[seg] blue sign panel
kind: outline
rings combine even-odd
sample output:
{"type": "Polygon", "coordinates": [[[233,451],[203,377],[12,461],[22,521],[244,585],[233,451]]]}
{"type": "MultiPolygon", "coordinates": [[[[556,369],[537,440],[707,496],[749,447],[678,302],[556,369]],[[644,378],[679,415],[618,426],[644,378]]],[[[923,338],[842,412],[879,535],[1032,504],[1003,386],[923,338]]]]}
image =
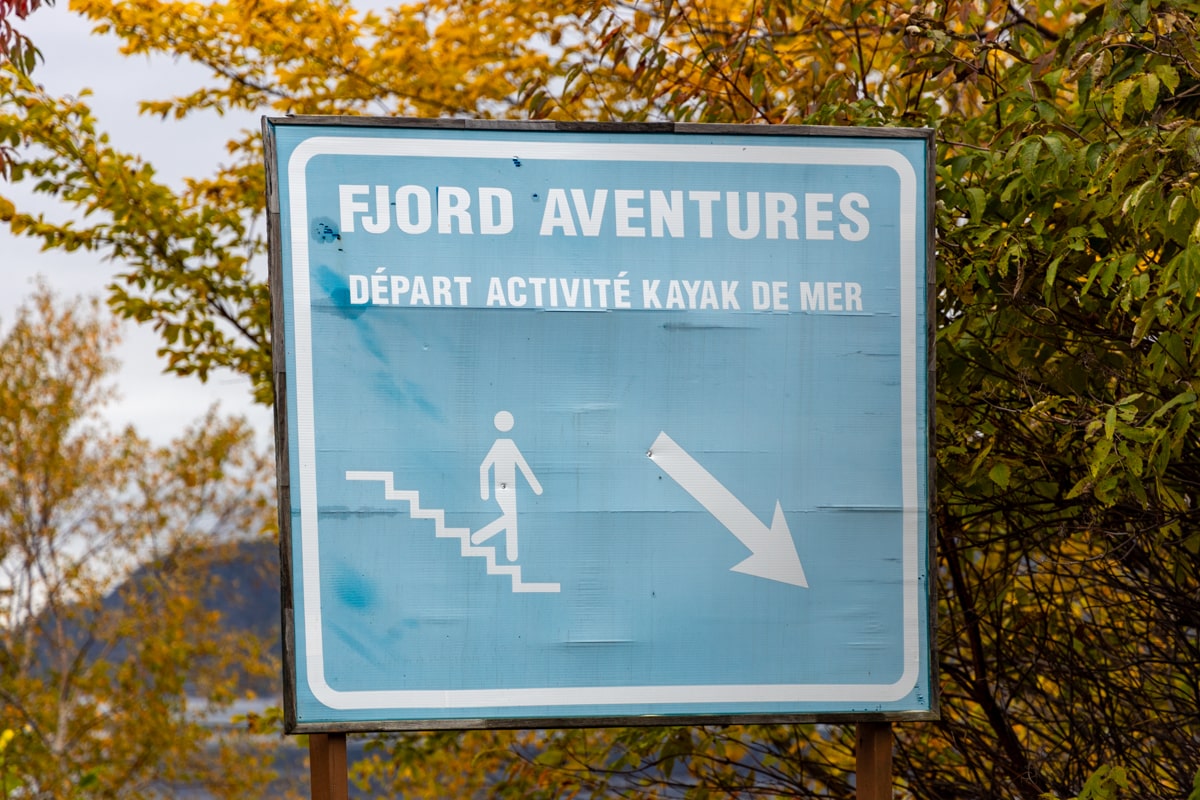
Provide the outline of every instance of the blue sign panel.
{"type": "Polygon", "coordinates": [[[268,119],[269,171],[273,169],[275,304],[284,360],[278,402],[286,403],[285,532],[289,538],[293,728],[378,727],[661,717],[801,716],[929,713],[932,707],[927,531],[928,133],[852,134],[804,129],[765,137],[729,127],[640,132],[524,126],[441,127],[268,119]]]}

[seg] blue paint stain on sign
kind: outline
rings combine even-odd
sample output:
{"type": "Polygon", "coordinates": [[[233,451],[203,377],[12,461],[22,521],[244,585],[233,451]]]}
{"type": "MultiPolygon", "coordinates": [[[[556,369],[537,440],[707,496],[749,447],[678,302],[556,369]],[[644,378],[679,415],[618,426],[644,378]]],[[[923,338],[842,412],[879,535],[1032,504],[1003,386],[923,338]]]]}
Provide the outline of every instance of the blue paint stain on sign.
{"type": "Polygon", "coordinates": [[[927,713],[934,696],[929,641],[927,262],[929,137],[920,134],[763,136],[733,132],[636,133],[495,127],[477,130],[267,120],[279,210],[273,259],[285,352],[290,545],[295,679],[290,705],[299,729],[347,723],[381,727],[494,719],[533,721],[673,715],[696,717],[927,713]]]}

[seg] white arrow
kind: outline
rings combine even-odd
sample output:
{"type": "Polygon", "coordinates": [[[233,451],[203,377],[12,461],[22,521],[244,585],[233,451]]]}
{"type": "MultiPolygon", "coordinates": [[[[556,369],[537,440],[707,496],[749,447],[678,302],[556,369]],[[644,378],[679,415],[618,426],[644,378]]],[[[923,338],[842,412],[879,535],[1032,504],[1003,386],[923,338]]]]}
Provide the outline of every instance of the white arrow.
{"type": "Polygon", "coordinates": [[[764,524],[721,483],[664,432],[660,432],[649,451],[649,457],[696,500],[751,551],[751,556],[730,569],[743,573],[806,588],[808,584],[780,504],[777,500],[772,522],[769,528],[764,524]]]}

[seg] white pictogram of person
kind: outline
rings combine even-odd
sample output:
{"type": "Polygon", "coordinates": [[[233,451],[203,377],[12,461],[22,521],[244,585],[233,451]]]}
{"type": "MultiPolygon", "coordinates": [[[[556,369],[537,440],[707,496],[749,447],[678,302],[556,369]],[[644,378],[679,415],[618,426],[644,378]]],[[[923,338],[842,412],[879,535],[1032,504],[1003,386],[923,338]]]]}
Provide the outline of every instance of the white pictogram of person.
{"type": "MultiPolygon", "coordinates": [[[[513,440],[508,438],[497,438],[480,465],[480,499],[489,500],[489,471],[494,475],[494,496],[502,512],[501,516],[471,535],[471,544],[478,545],[503,531],[506,535],[505,542],[505,556],[510,563],[518,559],[518,545],[516,472],[518,467],[536,495],[542,495],[542,487],[513,440]]],[[[503,410],[494,415],[494,426],[503,434],[513,429],[514,419],[510,412],[503,410]]]]}

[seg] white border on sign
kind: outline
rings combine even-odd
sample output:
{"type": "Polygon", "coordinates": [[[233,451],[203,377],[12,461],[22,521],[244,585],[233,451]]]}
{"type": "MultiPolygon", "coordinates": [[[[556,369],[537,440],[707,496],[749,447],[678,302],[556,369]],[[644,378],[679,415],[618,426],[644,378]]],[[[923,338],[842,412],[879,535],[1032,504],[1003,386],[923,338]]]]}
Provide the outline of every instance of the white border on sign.
{"type": "Polygon", "coordinates": [[[920,675],[919,564],[919,495],[917,367],[917,283],[924,275],[918,271],[917,240],[918,179],[912,165],[899,153],[890,149],[780,146],[523,141],[440,138],[420,139],[389,139],[317,136],[300,143],[288,161],[291,239],[297,441],[306,668],[309,687],[318,701],[336,710],[499,709],[547,706],[570,707],[629,705],[656,706],[830,702],[881,703],[901,700],[915,688],[920,675]],[[879,166],[894,169],[900,180],[899,220],[903,599],[903,672],[899,679],[889,684],[755,684],[600,686],[451,690],[337,690],[325,680],[320,594],[311,304],[305,171],[309,160],[318,155],[387,156],[438,158],[496,158],[496,153],[510,151],[520,147],[523,160],[570,160],[859,166],[879,166]]]}

